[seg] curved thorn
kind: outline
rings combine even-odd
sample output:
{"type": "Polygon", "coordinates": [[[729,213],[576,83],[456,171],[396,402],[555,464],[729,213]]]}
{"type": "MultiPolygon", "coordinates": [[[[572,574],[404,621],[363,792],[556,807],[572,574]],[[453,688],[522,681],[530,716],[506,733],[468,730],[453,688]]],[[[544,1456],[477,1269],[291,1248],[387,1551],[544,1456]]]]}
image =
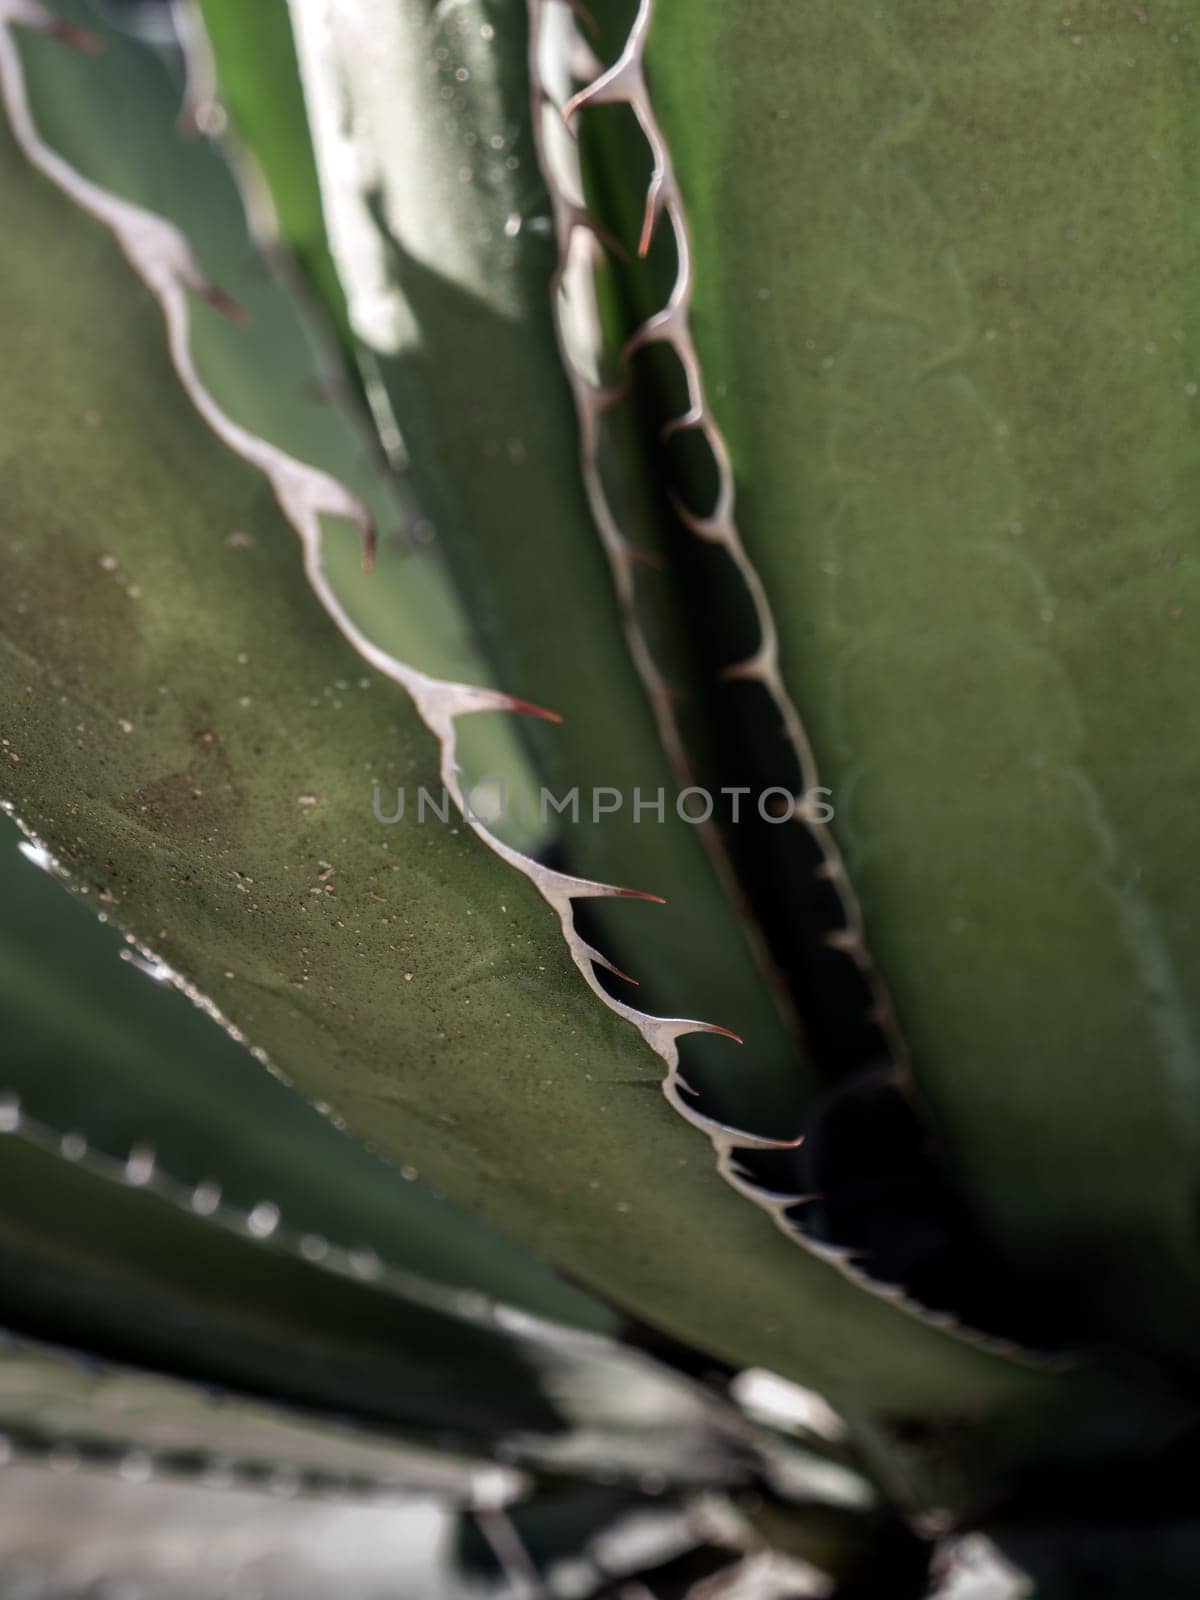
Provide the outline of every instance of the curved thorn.
{"type": "Polygon", "coordinates": [[[708,1023],[695,1025],[692,1031],[715,1035],[727,1038],[740,1045],[745,1045],[745,1040],[742,1036],[731,1030],[720,1025],[708,1023]]]}
{"type": "Polygon", "coordinates": [[[528,715],[555,724],[560,724],[564,721],[562,714],[520,697],[505,696],[506,704],[505,709],[517,714],[528,715]]]}
{"type": "Polygon", "coordinates": [[[196,293],[229,320],[239,326],[247,326],[251,320],[249,312],[231,296],[214,284],[206,282],[197,287],[196,293]]]}
{"type": "Polygon", "coordinates": [[[638,257],[643,259],[649,254],[657,224],[662,212],[663,200],[662,193],[663,187],[661,175],[656,174],[648,189],[638,249],[638,257]]]}
{"type": "Polygon", "coordinates": [[[590,944],[585,946],[588,956],[593,962],[634,987],[640,987],[638,980],[616,965],[611,959],[590,944]]]}
{"type": "Polygon", "coordinates": [[[664,906],[667,902],[665,898],[654,893],[623,886],[614,886],[606,890],[607,894],[613,897],[634,899],[664,906]]]}

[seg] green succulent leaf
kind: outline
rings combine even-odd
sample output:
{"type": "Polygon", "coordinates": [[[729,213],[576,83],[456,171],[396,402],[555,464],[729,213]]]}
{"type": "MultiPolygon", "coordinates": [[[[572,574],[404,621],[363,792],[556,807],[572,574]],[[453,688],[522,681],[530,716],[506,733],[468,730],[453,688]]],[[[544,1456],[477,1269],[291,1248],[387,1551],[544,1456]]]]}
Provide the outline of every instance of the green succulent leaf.
{"type": "MultiPolygon", "coordinates": [[[[6,191],[18,222],[5,253],[6,306],[22,310],[10,332],[5,512],[6,696],[22,710],[7,747],[9,795],[78,884],[111,896],[113,918],[190,979],[311,1098],[327,1102],[392,1158],[641,1314],[745,1361],[774,1366],[839,1396],[850,1388],[866,1407],[992,1403],[1000,1415],[1047,1392],[1053,1381],[923,1326],[807,1257],[714,1174],[708,1146],[654,1092],[662,1066],[631,1029],[587,994],[535,890],[465,830],[431,827],[380,840],[368,821],[369,781],[439,784],[439,750],[414,712],[321,616],[286,525],[261,477],[216,439],[192,409],[167,363],[158,311],[121,261],[111,237],[6,148],[6,191]],[[716,1258],[727,1283],[721,1305],[708,1292],[716,1258]]],[[[35,39],[26,57],[52,73],[51,46],[35,39]]]]}
{"type": "Polygon", "coordinates": [[[153,1182],[150,1153],[135,1148],[125,1168],[65,1158],[43,1129],[20,1124],[4,1136],[0,1254],[4,1277],[3,1314],[6,1324],[144,1364],[379,1419],[429,1434],[441,1429],[478,1441],[525,1429],[546,1434],[564,1425],[556,1408],[544,1393],[535,1369],[504,1336],[425,1306],[377,1293],[369,1281],[374,1260],[365,1261],[367,1282],[356,1283],[352,1269],[342,1269],[332,1293],[322,1270],[297,1250],[263,1250],[258,1234],[272,1218],[253,1211],[236,1230],[223,1216],[216,1226],[201,1210],[153,1182]]]}
{"type": "Polygon", "coordinates": [[[343,340],[350,336],[343,292],[328,246],[316,167],[285,0],[264,0],[248,8],[237,0],[200,0],[187,33],[195,70],[211,66],[207,54],[220,63],[220,104],[213,97],[215,83],[191,84],[191,116],[197,132],[215,132],[229,116],[257,164],[271,202],[273,227],[319,295],[343,340]],[[194,26],[198,14],[203,27],[194,26]]]}
{"type": "Polygon", "coordinates": [[[6,822],[0,832],[0,1003],[6,1019],[7,1051],[0,1087],[14,1110],[67,1139],[70,1149],[124,1162],[132,1150],[152,1151],[155,1165],[181,1189],[191,1188],[215,1208],[248,1216],[258,1207],[318,1251],[322,1244],[372,1253],[388,1266],[504,1301],[540,1316],[600,1333],[613,1333],[617,1322],[611,1310],[555,1277],[542,1262],[427,1190],[409,1169],[399,1170],[363,1146],[267,1070],[176,987],[177,975],[145,958],[55,882],[44,856],[35,864],[18,853],[16,828],[6,822]]]}
{"type": "MultiPolygon", "coordinates": [[[[730,1066],[727,1046],[697,1038],[687,1046],[688,1075],[713,1115],[768,1134],[792,1135],[811,1084],[804,1053],[761,973],[753,945],[693,826],[675,812],[679,780],[667,760],[632,662],[580,471],[576,419],[555,334],[550,287],[555,264],[553,225],[532,134],[525,18],[511,7],[489,4],[471,11],[407,0],[348,13],[320,5],[296,7],[293,17],[332,250],[342,270],[356,343],[392,455],[455,575],[501,682],[562,714],[562,727],[529,734],[542,784],[560,801],[579,789],[579,821],[555,817],[557,855],[574,873],[653,891],[668,902],[651,917],[617,901],[598,902],[591,915],[621,964],[636,977],[651,1008],[675,1015],[702,1014],[754,1041],[753,1058],[730,1066]],[[597,818],[594,796],[602,808],[621,796],[620,810],[597,818]],[[663,792],[663,822],[651,808],[663,792]]],[[[253,44],[218,31],[214,39],[222,83],[254,70],[253,44]]],[[[634,457],[618,458],[635,515],[645,517],[634,457]]]]}
{"type": "MultiPolygon", "coordinates": [[[[0,0],[1,172],[10,224],[0,242],[0,686],[6,706],[0,792],[53,869],[230,1030],[134,1002],[96,982],[108,928],[76,935],[23,868],[0,924],[0,993],[18,1018],[18,1058],[0,1106],[0,1316],[22,1331],[182,1377],[368,1420],[384,1452],[436,1441],[562,1473],[770,1490],[756,1512],[770,1527],[785,1474],[762,1438],[705,1389],[608,1340],[624,1311],[726,1363],[767,1367],[829,1396],[883,1485],[908,1510],[1001,1503],[1016,1529],[1045,1472],[1189,1464],[1194,1428],[1198,1111],[1186,804],[1195,743],[1178,736],[1197,666],[1187,625],[1193,444],[1192,30],[1184,4],[1066,21],[904,1],[825,14],[772,2],[754,24],[720,5],[611,7],[594,29],[574,6],[265,0],[247,23],[227,0],[204,0],[218,89],[198,35],[150,49],[85,0],[65,0],[49,31],[105,47],[94,56],[10,23],[48,24],[34,0],[0,0]],[[917,1254],[941,1237],[918,1098],[967,1204],[962,1273],[931,1315],[834,1237],[839,1205],[917,1254]],[[672,806],[686,778],[830,785],[835,820],[706,840],[672,806]],[[954,1321],[974,1292],[1005,1304],[1010,1278],[1092,1343],[1046,1362],[954,1321]],[[482,775],[583,797],[581,819],[474,816],[471,786],[482,775]],[[247,175],[214,92],[271,193],[274,233],[246,227],[247,175]],[[381,820],[378,796],[450,795],[444,821],[381,820]],[[911,1210],[892,1132],[897,1096],[921,1161],[911,1210]],[[663,821],[639,822],[629,800],[664,791],[663,821]],[[646,981],[642,1011],[609,956],[646,981]],[[617,236],[606,268],[587,229],[617,236]]],[[[479,1523],[488,1575],[537,1588],[524,1534],[479,1523]]],[[[844,1549],[860,1508],[824,1504],[794,1538],[844,1549]]]]}
{"type": "Polygon", "coordinates": [[[902,3],[831,11],[777,4],[751,29],[721,5],[657,9],[646,56],[654,98],[687,201],[697,260],[693,329],[739,480],[739,526],[775,605],[785,675],[812,736],[877,954],[889,978],[920,1083],[974,1210],[1009,1258],[1085,1308],[1094,1325],[1193,1367],[1200,1072],[1196,1046],[1197,951],[1187,863],[1196,853],[1196,741],[1182,735],[1199,667],[1194,630],[1196,443],[1195,33],[1188,5],[1062,15],[902,3]]]}
{"type": "Polygon", "coordinates": [[[322,1420],[272,1404],[85,1357],[76,1352],[34,1340],[6,1336],[0,1340],[0,1426],[10,1447],[33,1459],[70,1449],[101,1467],[124,1463],[131,1481],[219,1473],[253,1482],[286,1479],[310,1492],[354,1489],[357,1494],[421,1493],[458,1506],[509,1503],[527,1488],[521,1473],[488,1460],[420,1449],[369,1429],[322,1420]]]}

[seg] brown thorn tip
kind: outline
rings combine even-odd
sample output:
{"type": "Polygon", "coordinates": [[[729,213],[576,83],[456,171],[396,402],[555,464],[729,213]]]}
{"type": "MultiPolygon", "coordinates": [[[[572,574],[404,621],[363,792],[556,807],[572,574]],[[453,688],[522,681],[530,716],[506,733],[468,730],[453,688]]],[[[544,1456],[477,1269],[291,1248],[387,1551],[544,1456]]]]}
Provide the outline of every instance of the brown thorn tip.
{"type": "Polygon", "coordinates": [[[615,896],[635,899],[665,906],[666,900],[661,896],[648,892],[626,887],[617,887],[612,891],[615,896]]]}
{"type": "Polygon", "coordinates": [[[46,33],[73,48],[92,55],[102,53],[105,44],[99,35],[88,29],[60,18],[51,18],[44,27],[46,33]]]}
{"type": "Polygon", "coordinates": [[[367,522],[362,531],[363,546],[362,551],[362,562],[364,573],[371,574],[375,571],[377,548],[377,534],[373,523],[367,522]]]}
{"type": "Polygon", "coordinates": [[[644,259],[650,251],[659,215],[659,195],[656,188],[652,188],[647,197],[638,249],[638,257],[644,259]]]}
{"type": "Polygon", "coordinates": [[[709,1024],[704,1026],[707,1032],[727,1038],[741,1045],[745,1044],[744,1038],[735,1032],[719,1025],[709,1024]]]}
{"type": "Polygon", "coordinates": [[[562,715],[526,699],[515,697],[508,697],[506,709],[514,713],[531,715],[539,719],[558,724],[563,722],[562,715]]]}
{"type": "Polygon", "coordinates": [[[215,285],[207,284],[200,291],[202,298],[228,319],[239,326],[247,326],[250,321],[250,316],[246,309],[231,296],[215,285]]]}

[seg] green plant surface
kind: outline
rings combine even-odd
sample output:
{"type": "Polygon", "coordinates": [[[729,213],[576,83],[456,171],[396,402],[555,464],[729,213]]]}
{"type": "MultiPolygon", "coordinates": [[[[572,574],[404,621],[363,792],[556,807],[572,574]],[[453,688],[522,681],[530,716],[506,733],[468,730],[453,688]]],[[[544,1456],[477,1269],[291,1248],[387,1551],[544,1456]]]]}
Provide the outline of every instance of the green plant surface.
{"type": "Polygon", "coordinates": [[[548,1434],[566,1424],[543,1390],[535,1365],[501,1334],[374,1291],[345,1274],[332,1282],[301,1256],[263,1250],[248,1226],[240,1237],[142,1184],[68,1159],[19,1132],[5,1134],[0,1240],[4,1282],[0,1311],[6,1325],[98,1350],[105,1354],[311,1405],[323,1405],[433,1435],[446,1430],[462,1439],[493,1440],[517,1430],[548,1434]]]}
{"type": "MultiPolygon", "coordinates": [[[[583,797],[580,823],[558,823],[557,848],[571,871],[659,893],[668,903],[650,918],[616,901],[599,903],[591,913],[622,964],[643,986],[651,1007],[671,1015],[702,1014],[753,1041],[748,1057],[731,1062],[728,1046],[697,1038],[687,1047],[688,1069],[713,1114],[769,1134],[792,1136],[812,1085],[805,1056],[760,973],[752,945],[693,828],[672,813],[677,785],[632,664],[579,472],[577,427],[554,331],[549,290],[555,257],[550,210],[531,137],[524,15],[492,3],[471,11],[408,0],[331,18],[321,6],[298,8],[299,46],[333,253],[342,266],[359,355],[385,401],[394,456],[450,564],[500,682],[563,715],[555,731],[528,730],[541,780],[560,798],[578,784],[583,797]],[[651,800],[666,791],[666,822],[633,818],[634,791],[651,800]],[[593,821],[589,799],[596,788],[623,794],[622,811],[593,821]],[[306,61],[305,30],[315,39],[306,61]]],[[[216,35],[220,79],[252,71],[250,40],[216,35]]]]}
{"type": "Polygon", "coordinates": [[[304,580],[292,535],[260,479],[204,428],[169,371],[158,314],[97,222],[78,213],[6,145],[6,192],[19,224],[5,238],[6,306],[23,310],[6,335],[10,379],[4,502],[5,696],[18,713],[6,750],[8,795],[79,885],[112,896],[111,917],[191,979],[312,1098],[326,1101],[389,1156],[411,1163],[428,1182],[646,1317],[744,1361],[770,1365],[867,1407],[1013,1406],[1040,1403],[1059,1383],[924,1326],[809,1258],[715,1175],[709,1148],[657,1095],[660,1062],[582,987],[541,900],[464,830],[431,827],[380,843],[364,823],[368,780],[437,783],[435,746],[406,703],[329,627],[304,580]],[[321,861],[335,865],[336,893],[314,895],[321,861]],[[727,1292],[715,1302],[710,1285],[718,1261],[727,1292]],[[230,547],[228,530],[249,531],[254,542],[230,547]],[[328,686],[368,683],[327,697],[328,686]]]}
{"type": "MultiPolygon", "coordinates": [[[[439,551],[421,536],[422,514],[404,485],[382,471],[327,338],[280,282],[258,242],[250,236],[238,188],[216,144],[178,130],[180,66],[105,24],[92,5],[80,3],[59,10],[80,24],[99,29],[104,48],[97,54],[72,51],[27,30],[20,37],[24,74],[39,127],[57,149],[91,180],[175,223],[193,241],[203,270],[245,314],[231,319],[201,302],[193,308],[192,349],[199,373],[222,407],[243,426],[303,460],[331,473],[359,497],[372,518],[378,542],[374,570],[368,571],[353,539],[329,540],[324,563],[340,601],[374,642],[438,676],[487,683],[490,678],[439,551]]],[[[478,718],[463,740],[467,772],[506,774],[514,784],[533,784],[512,726],[498,718],[478,718]]],[[[512,842],[527,849],[545,833],[532,818],[524,827],[518,817],[512,842]]],[[[255,49],[255,58],[271,66],[279,53],[255,49]]]]}
{"type": "MultiPolygon", "coordinates": [[[[523,1431],[551,1430],[556,1453],[566,1443],[558,1415],[572,1419],[571,1459],[631,1478],[651,1470],[665,1481],[737,1477],[752,1446],[746,1430],[667,1370],[604,1339],[573,1339],[570,1328],[611,1336],[620,1330],[614,1311],[557,1278],[544,1264],[368,1151],[288,1088],[163,977],[156,983],[118,953],[138,954],[15,847],[0,857],[0,998],[6,1019],[8,1054],[0,1079],[0,1123],[35,1147],[14,1149],[3,1187],[13,1226],[8,1248],[13,1265],[2,1317],[150,1363],[323,1405],[348,1403],[339,1365],[298,1360],[280,1312],[281,1283],[296,1290],[285,1311],[319,1341],[323,1324],[305,1308],[351,1292],[355,1339],[381,1321],[398,1362],[389,1367],[383,1421],[463,1430],[452,1374],[459,1360],[518,1398],[531,1381],[538,1398],[510,1418],[523,1431]],[[84,1229],[85,1271],[47,1275],[42,1256],[60,1261],[72,1204],[96,1219],[106,1244],[84,1229]],[[44,1184],[67,1187],[67,1207],[45,1217],[38,1197],[44,1184]],[[269,1354],[244,1361],[245,1318],[269,1354]],[[194,1337],[176,1337],[181,1303],[194,1337]]],[[[39,1390],[23,1413],[25,1430],[63,1434],[62,1406],[45,1404],[39,1390]]],[[[468,1385],[471,1434],[494,1440],[486,1402],[468,1385]]],[[[15,1404],[28,1374],[0,1366],[0,1387],[15,1404]]],[[[147,1378],[147,1416],[171,1382],[147,1378]]],[[[350,1364],[379,1359],[355,1348],[350,1364]]]]}
{"type": "Polygon", "coordinates": [[[0,1340],[0,1423],[11,1445],[17,1443],[31,1456],[69,1448],[103,1466],[135,1455],[143,1482],[155,1473],[192,1475],[223,1471],[230,1477],[264,1481],[274,1474],[288,1475],[297,1487],[335,1489],[353,1480],[371,1492],[417,1491],[465,1506],[490,1496],[501,1502],[522,1492],[522,1474],[485,1459],[417,1449],[369,1429],[321,1420],[268,1403],[210,1389],[137,1369],[105,1364],[51,1344],[6,1337],[0,1340]]]}
{"type": "Polygon", "coordinates": [[[913,4],[828,9],[771,4],[753,29],[721,4],[657,8],[647,57],[652,93],[687,201],[696,253],[694,332],[739,480],[739,525],[781,622],[784,672],[810,731],[916,1068],[963,1187],[1009,1257],[1069,1288],[1098,1324],[1194,1369],[1200,1074],[1196,1050],[1197,951],[1188,863],[1197,851],[1197,747],[1184,733],[1200,665],[1195,627],[1196,537],[1195,29],[1190,6],[1040,10],[913,4]]]}
{"type": "MultiPolygon", "coordinates": [[[[343,339],[350,339],[343,292],[329,251],[309,130],[285,0],[265,0],[248,7],[236,0],[201,0],[197,8],[209,48],[221,64],[220,98],[260,167],[275,213],[274,222],[282,240],[312,281],[343,339]]],[[[211,120],[214,107],[201,107],[201,121],[211,120]]]]}
{"type": "MultiPolygon", "coordinates": [[[[782,682],[715,686],[715,672],[744,656],[754,572],[731,547],[710,563],[668,503],[682,485],[696,516],[705,463],[650,446],[679,379],[640,353],[622,404],[605,411],[601,472],[628,534],[667,559],[625,616],[604,556],[565,346],[587,321],[601,368],[670,280],[661,220],[646,262],[600,274],[574,312],[551,296],[567,197],[538,174],[526,14],[497,5],[293,2],[294,57],[275,3],[242,32],[223,0],[208,0],[220,83],[314,296],[249,234],[224,145],[178,131],[183,61],[130,38],[85,0],[58,9],[101,37],[98,56],[7,26],[33,8],[0,0],[0,73],[17,144],[1,129],[0,344],[0,796],[64,879],[112,925],[64,933],[78,906],[19,886],[0,915],[0,996],[18,1020],[18,1058],[0,1105],[0,1319],[33,1336],[238,1391],[236,1402],[355,1413],[384,1452],[430,1443],[622,1484],[753,1486],[772,1543],[878,1551],[901,1523],[778,1492],[767,1442],[711,1391],[597,1335],[625,1331],[675,1361],[766,1367],[826,1395],[894,1508],[936,1514],[906,1540],[962,1517],[1039,1548],[1091,1493],[1100,1519],[1194,1470],[1197,1106],[1188,861],[1191,555],[1194,41],[1184,6],[1048,20],[904,0],[828,14],[768,1],[760,26],[710,2],[653,8],[647,76],[623,79],[645,125],[583,143],[589,195],[627,238],[644,201],[647,112],[667,132],[696,253],[691,330],[737,486],[737,523],[780,632],[782,682]],[[812,865],[756,859],[745,906],[686,824],[635,825],[627,797],[678,782],[634,661],[643,632],[691,698],[678,712],[705,777],[741,750],[765,777],[796,766],[765,709],[799,706],[937,1134],[983,1233],[1024,1291],[1042,1283],[1090,1337],[1054,1362],[948,1324],[777,1227],[792,1197],[755,1190],[734,1125],[777,1136],[826,1127],[829,1041],[807,1048],[766,972],[753,919],[812,865]],[[492,771],[524,784],[622,790],[624,814],[490,835],[467,819],[387,827],[371,816],[372,791],[463,789],[492,771]],[[128,969],[106,986],[99,947],[120,937],[229,1024],[134,1005],[128,969]],[[747,1047],[643,1014],[588,966],[589,938],[641,977],[650,1011],[736,1026],[747,1047]],[[557,868],[669,896],[655,909],[618,890],[592,898],[557,868]],[[565,714],[563,726],[513,717],[509,691],[565,714]],[[367,519],[381,534],[375,574],[361,570],[367,519]]],[[[869,1210],[893,1192],[857,1149],[844,1158],[869,1210]]],[[[622,4],[593,37],[603,69],[635,12],[622,4]]],[[[773,924],[773,955],[794,961],[793,926],[773,924]]]]}
{"type": "MultiPolygon", "coordinates": [[[[440,1452],[492,1452],[558,1473],[577,1471],[637,1487],[650,1476],[658,1486],[741,1485],[767,1447],[733,1409],[644,1355],[420,1278],[364,1247],[347,1250],[291,1228],[264,1202],[242,1213],[204,1181],[192,1188],[162,1168],[146,1144],[117,1161],[20,1113],[6,1101],[2,1111],[0,1259],[5,1271],[0,1314],[5,1326],[150,1370],[133,1388],[147,1394],[146,1414],[168,1422],[175,1375],[229,1389],[227,1410],[236,1417],[245,1397],[273,1397],[312,1412],[352,1416],[376,1427],[381,1452],[415,1441],[440,1452]]],[[[0,1370],[0,1422],[32,1449],[92,1439],[109,1451],[138,1445],[135,1423],[117,1382],[110,1429],[77,1412],[92,1394],[83,1378],[54,1395],[29,1381],[23,1339],[7,1389],[0,1370]]],[[[192,1443],[199,1454],[222,1454],[212,1429],[196,1426],[192,1443]]],[[[409,1478],[414,1487],[438,1493],[444,1482],[435,1470],[422,1479],[416,1461],[409,1478]]]]}
{"type": "Polygon", "coordinates": [[[6,1060],[0,1072],[0,1091],[15,1099],[22,1114],[72,1140],[80,1148],[123,1162],[132,1149],[153,1150],[157,1167],[181,1188],[203,1186],[225,1209],[246,1214],[266,1205],[290,1231],[348,1250],[370,1250],[383,1262],[452,1287],[494,1297],[546,1318],[603,1333],[616,1331],[611,1310],[555,1277],[544,1264],[426,1190],[409,1168],[400,1169],[371,1154],[272,1074],[177,989],[166,972],[155,981],[138,968],[147,965],[120,935],[14,848],[18,830],[4,823],[0,853],[0,1000],[6,1020],[6,1060]]]}

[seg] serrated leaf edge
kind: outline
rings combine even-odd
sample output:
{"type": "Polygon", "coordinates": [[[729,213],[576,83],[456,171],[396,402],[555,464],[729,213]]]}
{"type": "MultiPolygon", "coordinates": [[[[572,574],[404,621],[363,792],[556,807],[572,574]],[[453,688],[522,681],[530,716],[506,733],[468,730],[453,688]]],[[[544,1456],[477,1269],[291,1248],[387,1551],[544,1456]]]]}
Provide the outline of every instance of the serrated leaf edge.
{"type": "MultiPolygon", "coordinates": [[[[967,1330],[951,1316],[923,1308],[896,1285],[882,1284],[862,1271],[852,1252],[805,1238],[792,1227],[787,1213],[809,1197],[765,1190],[738,1166],[737,1151],[795,1148],[801,1139],[759,1136],[705,1115],[685,1098],[692,1093],[680,1070],[678,1040],[692,1034],[715,1034],[743,1042],[721,1025],[690,1019],[657,1017],[610,996],[593,970],[608,960],[577,932],[574,901],[602,897],[658,898],[641,891],[572,876],[539,863],[493,835],[465,802],[456,755],[456,719],[478,712],[515,712],[560,721],[555,713],[503,692],[432,677],[377,646],[357,627],[336,594],[324,570],[322,516],[344,519],[359,529],[369,555],[375,531],[363,502],[333,476],[292,456],[241,426],[222,409],[199,376],[191,351],[189,293],[238,318],[240,310],[203,272],[183,234],[170,222],[90,181],[41,138],[32,115],[12,26],[22,25],[80,45],[41,0],[0,0],[0,93],[14,138],[31,166],[112,233],[129,264],[160,306],[166,327],[168,354],[183,389],[206,424],[229,449],[266,477],[282,513],[300,538],[304,574],[318,602],[356,653],[382,676],[402,687],[440,748],[440,778],[465,823],[487,848],[528,880],[556,914],[572,962],[600,1004],[631,1025],[665,1065],[660,1091],[674,1111],[709,1138],[722,1179],[769,1215],[786,1237],[868,1292],[927,1324],[1011,1361],[1042,1367],[1048,1363],[1008,1342],[967,1330]]],[[[692,282],[686,215],[645,87],[642,56],[654,0],[642,0],[622,57],[569,104],[570,111],[597,99],[623,99],[633,106],[662,164],[647,200],[647,221],[666,213],[680,241],[680,274],[670,307],[643,328],[641,338],[678,339],[696,383],[705,424],[728,474],[723,493],[731,512],[727,524],[695,529],[702,536],[728,541],[728,547],[765,610],[763,680],[807,750],[803,729],[778,676],[774,629],[762,587],[731,520],[733,481],[724,442],[707,407],[686,317],[692,282]]],[[[533,19],[546,0],[529,0],[533,19]]]]}
{"type": "MultiPolygon", "coordinates": [[[[589,105],[624,104],[633,113],[650,148],[653,164],[645,200],[638,254],[645,255],[663,218],[674,235],[678,266],[667,303],[640,324],[619,354],[623,368],[641,347],[660,342],[674,350],[686,378],[688,409],[668,424],[665,433],[698,428],[708,444],[718,476],[715,508],[701,517],[671,494],[676,515],[695,537],[725,550],[742,580],[758,624],[760,645],[750,657],[726,670],[725,677],[759,682],[777,712],[783,734],[799,762],[804,794],[819,788],[820,779],[811,742],[781,673],[778,632],[764,581],[746,550],[736,519],[736,482],[728,446],[709,401],[690,318],[695,279],[689,222],[683,195],[647,84],[644,57],[654,15],[654,0],[641,0],[619,55],[607,68],[597,61],[580,28],[580,8],[570,0],[527,0],[532,125],[541,174],[549,194],[557,244],[557,264],[549,289],[562,361],[576,408],[580,437],[580,466],[589,505],[610,568],[627,643],[657,725],[661,743],[682,786],[695,781],[672,694],[638,623],[634,573],[646,554],[626,537],[604,487],[598,449],[601,417],[622,391],[601,384],[573,352],[561,310],[564,284],[572,283],[568,299],[576,306],[589,299],[594,260],[605,231],[587,210],[578,163],[571,160],[574,118],[589,105]],[[560,87],[546,80],[544,45],[556,11],[572,31],[565,48],[572,73],[591,79],[564,101],[560,87]]],[[[862,1269],[853,1252],[812,1239],[794,1226],[788,1215],[810,1197],[770,1192],[738,1169],[732,1150],[718,1151],[718,1166],[727,1181],[767,1212],[791,1240],[873,1294],[956,1338],[1031,1367],[1059,1369],[1069,1363],[1027,1351],[1012,1342],[980,1332],[913,1299],[901,1285],[881,1281],[862,1269]]],[[[887,1067],[898,1083],[913,1089],[909,1054],[888,991],[868,949],[863,915],[838,845],[828,827],[810,816],[800,795],[793,809],[793,821],[807,830],[821,855],[817,872],[837,893],[846,925],[827,935],[826,943],[854,963],[872,998],[868,1018],[878,1029],[889,1056],[887,1067]]],[[[736,905],[744,900],[734,869],[712,828],[703,829],[715,869],[736,905]]]]}

